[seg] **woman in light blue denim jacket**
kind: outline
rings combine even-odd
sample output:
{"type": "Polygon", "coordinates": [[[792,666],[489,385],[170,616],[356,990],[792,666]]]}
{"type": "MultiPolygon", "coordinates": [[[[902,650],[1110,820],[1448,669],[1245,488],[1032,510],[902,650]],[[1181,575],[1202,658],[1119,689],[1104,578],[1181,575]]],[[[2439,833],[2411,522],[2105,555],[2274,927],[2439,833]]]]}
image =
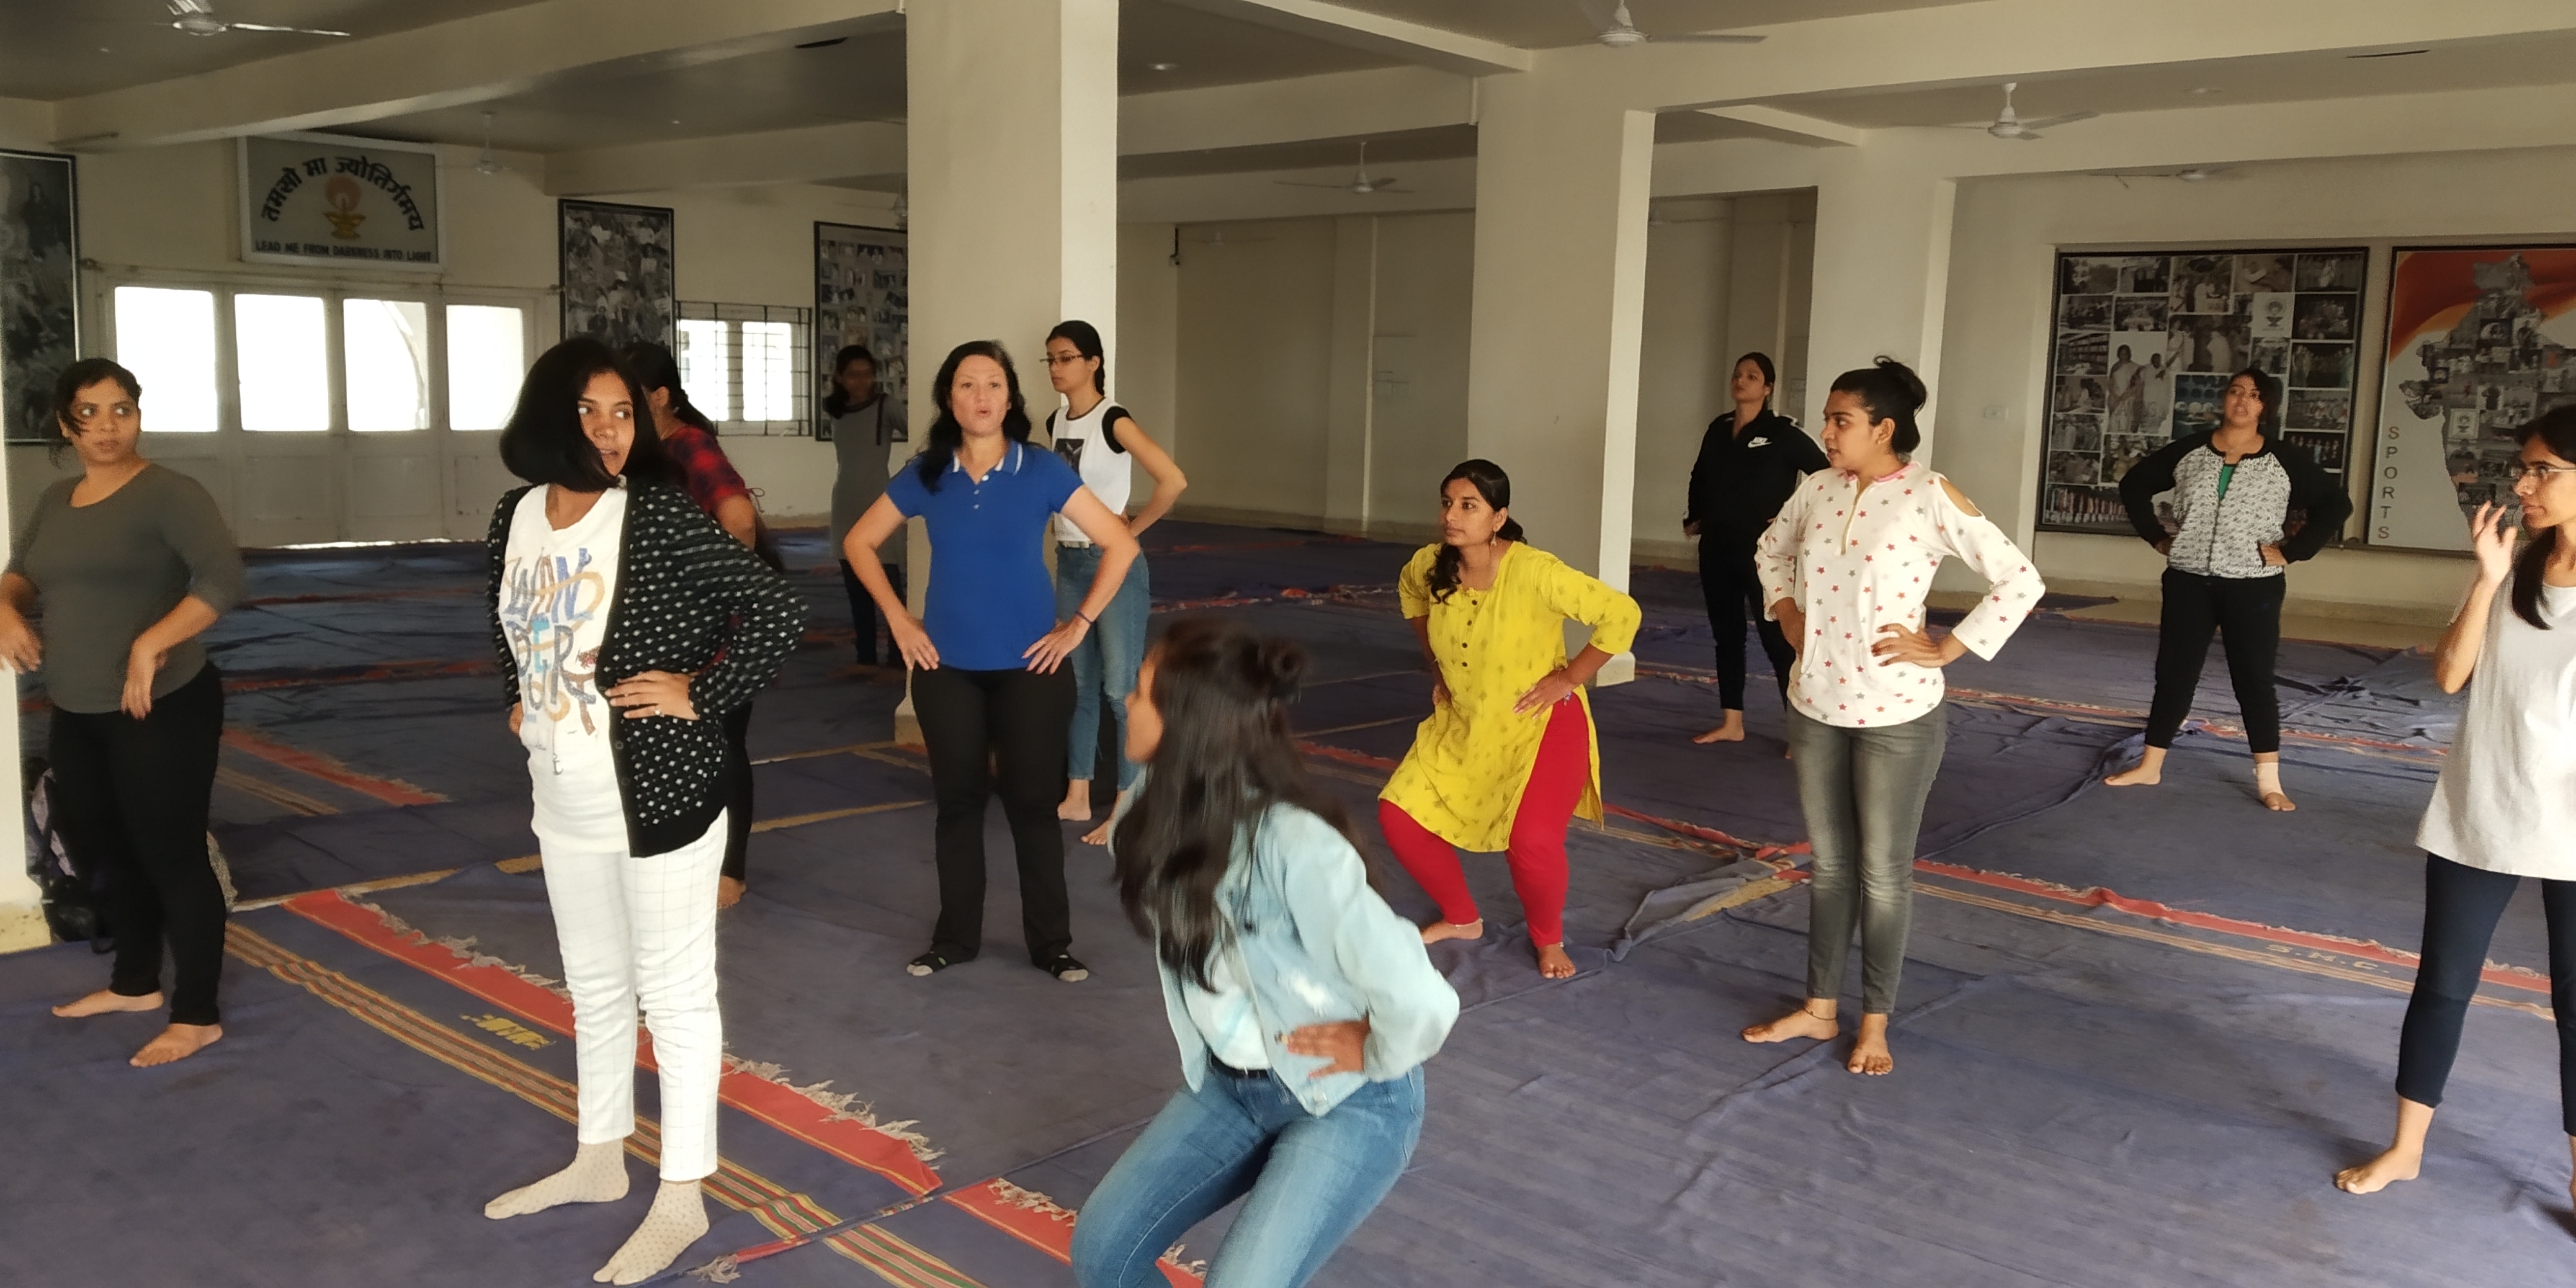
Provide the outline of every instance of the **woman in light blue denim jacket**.
{"type": "Polygon", "coordinates": [[[1422,1064],[1439,1049],[1460,1009],[1455,993],[1429,962],[1417,931],[1374,892],[1340,806],[1306,779],[1283,713],[1305,666],[1301,650],[1218,618],[1181,620],[1148,655],[1129,701],[1128,756],[1149,770],[1112,827],[1117,879],[1129,917],[1153,944],[1186,1082],[1083,1205],[1072,1241],[1072,1264],[1082,1288],[1133,1288],[1164,1283],[1154,1263],[1201,1219],[1249,1194],[1206,1275],[1209,1288],[1287,1288],[1306,1283],[1391,1189],[1412,1156],[1424,1113],[1422,1064]]]}

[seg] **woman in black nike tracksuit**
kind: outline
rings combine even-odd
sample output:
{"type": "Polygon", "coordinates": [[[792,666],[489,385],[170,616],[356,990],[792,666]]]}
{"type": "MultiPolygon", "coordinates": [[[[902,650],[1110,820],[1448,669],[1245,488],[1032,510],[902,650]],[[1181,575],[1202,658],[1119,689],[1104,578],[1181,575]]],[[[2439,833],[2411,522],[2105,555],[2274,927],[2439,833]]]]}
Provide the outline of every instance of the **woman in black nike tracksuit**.
{"type": "Polygon", "coordinates": [[[2225,392],[2220,429],[2178,440],[2134,465],[2121,481],[2122,501],[2138,534],[2166,555],[2155,687],[2140,764],[2105,780],[2112,786],[2156,784],[2169,748],[2189,712],[2213,632],[2220,634],[2255,765],[2257,795],[2273,811],[2294,810],[2278,779],[2279,711],[2274,675],[2287,565],[2312,557],[2339,534],[2353,507],[2348,493],[2303,449],[2280,440],[2274,430],[2281,385],[2265,372],[2250,368],[2236,375],[2225,392]],[[2154,497],[2169,491],[2176,525],[2170,532],[2155,510],[2154,497]]]}
{"type": "Polygon", "coordinates": [[[1707,430],[1690,479],[1684,531],[1700,539],[1699,568],[1712,631],[1724,722],[1693,739],[1700,744],[1743,740],[1747,661],[1745,637],[1748,618],[1755,626],[1784,697],[1795,654],[1778,624],[1766,618],[1754,562],[1755,545],[1804,475],[1827,468],[1826,455],[1794,421],[1770,409],[1776,371],[1768,356],[1754,351],[1737,360],[1729,388],[1736,409],[1713,420],[1707,430]]]}

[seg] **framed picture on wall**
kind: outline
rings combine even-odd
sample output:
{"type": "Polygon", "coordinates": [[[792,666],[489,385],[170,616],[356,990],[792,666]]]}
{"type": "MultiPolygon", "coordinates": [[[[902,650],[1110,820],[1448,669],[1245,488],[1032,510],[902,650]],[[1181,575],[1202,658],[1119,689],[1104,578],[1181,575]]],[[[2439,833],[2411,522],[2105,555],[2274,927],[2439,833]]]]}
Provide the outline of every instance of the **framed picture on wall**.
{"type": "Polygon", "coordinates": [[[79,356],[78,267],[75,159],[68,155],[0,150],[0,417],[5,417],[5,439],[12,442],[46,441],[50,436],[50,394],[55,375],[79,356]]]}
{"type": "Polygon", "coordinates": [[[676,313],[675,218],[672,209],[570,200],[558,201],[562,337],[589,335],[616,346],[645,341],[671,346],[676,313]]]}
{"type": "Polygon", "coordinates": [[[898,408],[904,405],[908,391],[908,286],[907,241],[905,232],[817,221],[814,225],[815,304],[813,317],[814,371],[823,385],[816,400],[816,437],[829,441],[833,433],[831,418],[822,410],[822,399],[832,392],[837,356],[846,345],[864,346],[875,361],[879,386],[898,408]]]}
{"type": "Polygon", "coordinates": [[[2511,507],[2518,430],[2534,416],[2575,401],[2576,397],[2576,244],[2395,249],[2389,283],[2385,359],[2373,446],[2371,494],[2365,500],[2366,539],[2374,545],[2433,550],[2468,550],[2468,518],[2486,501],[2511,507]]]}
{"type": "Polygon", "coordinates": [[[2350,455],[2360,302],[2368,255],[2363,248],[2296,248],[2229,251],[2162,251],[2112,254],[2064,253],[2057,255],[2038,518],[2040,530],[2116,534],[2131,533],[2117,485],[2140,460],[2176,439],[2218,428],[2225,387],[2236,372],[2253,365],[2281,378],[2287,388],[2281,422],[2285,438],[2309,449],[2327,470],[2342,478],[2350,455]]]}
{"type": "Polygon", "coordinates": [[[437,272],[444,269],[444,230],[436,149],[431,146],[315,133],[244,137],[237,142],[242,260],[252,263],[437,272]]]}

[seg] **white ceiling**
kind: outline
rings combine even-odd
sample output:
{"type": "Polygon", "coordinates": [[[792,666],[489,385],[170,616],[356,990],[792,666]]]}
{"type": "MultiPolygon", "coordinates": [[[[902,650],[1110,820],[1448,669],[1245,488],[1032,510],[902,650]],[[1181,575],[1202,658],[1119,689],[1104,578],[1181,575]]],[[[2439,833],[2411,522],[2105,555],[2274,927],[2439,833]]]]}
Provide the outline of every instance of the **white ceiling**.
{"type": "MultiPolygon", "coordinates": [[[[236,31],[206,38],[174,30],[165,0],[0,0],[0,96],[46,100],[83,96],[207,71],[331,43],[330,38],[236,31]]],[[[227,21],[348,31],[355,37],[379,36],[518,6],[528,0],[215,0],[216,16],[227,21]]]]}
{"type": "MultiPolygon", "coordinates": [[[[1529,49],[1579,45],[1592,39],[1596,33],[1576,0],[1333,0],[1345,6],[1529,49]]],[[[1962,0],[1628,0],[1632,22],[1648,35],[1725,31],[1797,21],[1936,7],[1962,0]]],[[[1600,0],[1605,9],[1616,0],[1600,0]]]]}

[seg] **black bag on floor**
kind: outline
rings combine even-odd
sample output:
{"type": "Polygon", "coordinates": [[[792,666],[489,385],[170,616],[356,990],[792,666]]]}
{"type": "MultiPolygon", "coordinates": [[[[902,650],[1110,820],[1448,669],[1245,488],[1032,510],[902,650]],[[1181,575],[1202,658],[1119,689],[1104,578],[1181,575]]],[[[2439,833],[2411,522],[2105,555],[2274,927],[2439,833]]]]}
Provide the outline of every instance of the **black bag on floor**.
{"type": "Polygon", "coordinates": [[[95,951],[103,953],[113,948],[113,933],[104,916],[106,872],[87,870],[75,862],[52,818],[53,774],[42,759],[32,757],[23,768],[30,787],[26,812],[28,874],[40,888],[44,916],[54,936],[61,941],[88,941],[95,951]]]}

